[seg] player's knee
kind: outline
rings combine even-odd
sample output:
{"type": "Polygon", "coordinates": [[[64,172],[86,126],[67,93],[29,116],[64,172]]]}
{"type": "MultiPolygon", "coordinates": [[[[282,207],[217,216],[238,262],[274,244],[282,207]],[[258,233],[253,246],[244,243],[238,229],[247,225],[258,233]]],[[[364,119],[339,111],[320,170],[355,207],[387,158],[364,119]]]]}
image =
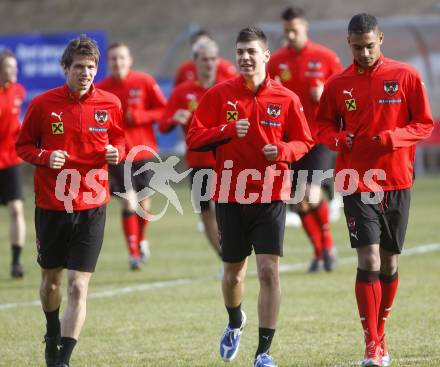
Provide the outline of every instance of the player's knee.
{"type": "Polygon", "coordinates": [[[381,261],[380,270],[382,274],[388,275],[392,275],[396,273],[398,268],[398,264],[397,261],[391,258],[392,259],[382,259],[381,261]]]}
{"type": "Polygon", "coordinates": [[[9,214],[11,218],[16,220],[21,216],[23,215],[23,208],[20,201],[16,201],[10,205],[9,208],[9,214]]]}
{"type": "Polygon", "coordinates": [[[68,292],[69,296],[73,299],[79,300],[87,298],[86,297],[88,288],[87,283],[81,280],[75,280],[71,281],[68,288],[68,292]]]}
{"type": "Polygon", "coordinates": [[[241,273],[231,272],[229,273],[225,273],[224,276],[223,280],[225,284],[229,287],[234,287],[238,285],[244,281],[244,278],[239,274],[241,273]]]}
{"type": "Polygon", "coordinates": [[[364,270],[373,271],[378,270],[381,266],[380,256],[377,254],[373,253],[369,253],[362,256],[360,260],[360,268],[364,270]]]}
{"type": "Polygon", "coordinates": [[[47,278],[43,280],[41,287],[46,293],[51,293],[58,292],[61,286],[61,282],[56,279],[51,279],[47,278]]]}
{"type": "Polygon", "coordinates": [[[277,268],[268,264],[264,264],[260,266],[258,274],[259,274],[259,278],[260,284],[265,286],[272,287],[276,286],[279,282],[279,277],[277,268]]]}

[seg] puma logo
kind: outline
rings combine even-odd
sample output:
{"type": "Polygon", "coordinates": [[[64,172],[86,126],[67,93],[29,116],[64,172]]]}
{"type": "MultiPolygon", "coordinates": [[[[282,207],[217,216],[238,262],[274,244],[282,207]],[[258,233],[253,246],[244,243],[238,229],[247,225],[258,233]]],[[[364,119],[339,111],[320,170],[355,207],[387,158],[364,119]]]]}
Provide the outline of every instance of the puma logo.
{"type": "Polygon", "coordinates": [[[51,116],[57,117],[60,123],[62,121],[61,118],[61,117],[63,113],[64,112],[61,112],[58,114],[54,112],[53,113],[52,111],[51,116]]]}
{"type": "Polygon", "coordinates": [[[352,93],[354,88],[349,89],[351,90],[343,90],[343,94],[345,95],[346,94],[350,96],[350,98],[353,98],[352,93]]]}
{"type": "Polygon", "coordinates": [[[236,111],[237,109],[238,101],[234,101],[236,102],[234,103],[228,100],[227,103],[227,104],[232,106],[236,111]]]}

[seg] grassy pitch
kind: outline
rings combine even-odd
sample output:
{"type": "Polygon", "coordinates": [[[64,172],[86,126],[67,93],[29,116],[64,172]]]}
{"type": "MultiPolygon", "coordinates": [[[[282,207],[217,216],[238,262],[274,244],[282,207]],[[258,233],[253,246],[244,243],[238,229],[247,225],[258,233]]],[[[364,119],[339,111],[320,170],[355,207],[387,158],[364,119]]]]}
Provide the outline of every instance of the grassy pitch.
{"type": "MultiPolygon", "coordinates": [[[[199,218],[192,211],[186,184],[177,188],[184,210],[183,217],[171,206],[162,220],[150,224],[149,235],[152,251],[151,262],[138,272],[130,272],[121,228],[118,202],[109,203],[105,241],[96,272],[90,285],[87,320],[71,361],[72,367],[101,366],[202,366],[206,367],[223,366],[218,354],[218,343],[227,320],[221,296],[220,283],[216,278],[220,264],[201,233],[195,229],[199,218]]],[[[271,352],[279,366],[356,366],[363,356],[363,339],[354,296],[355,255],[348,245],[347,231],[342,219],[332,227],[341,262],[335,273],[311,275],[304,273],[312,251],[301,229],[291,228],[286,229],[284,265],[294,264],[282,273],[282,303],[279,323],[271,352]]],[[[400,260],[400,288],[387,326],[389,343],[395,366],[440,366],[440,285],[440,246],[420,247],[439,242],[440,177],[417,179],[413,193],[410,220],[405,247],[406,253],[400,260]]],[[[5,208],[0,213],[0,366],[44,366],[43,349],[44,317],[38,302],[39,270],[36,260],[33,221],[33,195],[28,195],[26,210],[28,229],[27,245],[24,255],[26,278],[13,282],[9,277],[8,219],[5,208]]],[[[248,320],[239,353],[232,366],[251,366],[256,347],[258,326],[256,308],[258,284],[255,274],[255,259],[251,256],[244,305],[248,320]]],[[[156,199],[154,207],[160,211],[161,199],[156,199]]]]}

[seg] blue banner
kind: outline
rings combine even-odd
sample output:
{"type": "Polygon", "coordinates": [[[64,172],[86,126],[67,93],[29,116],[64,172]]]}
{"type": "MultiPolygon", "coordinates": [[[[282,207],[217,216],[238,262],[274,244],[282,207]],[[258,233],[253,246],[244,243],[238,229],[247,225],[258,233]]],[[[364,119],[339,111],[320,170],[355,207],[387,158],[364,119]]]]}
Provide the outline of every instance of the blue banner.
{"type": "MultiPolygon", "coordinates": [[[[96,82],[106,77],[106,63],[105,56],[107,44],[107,40],[106,33],[102,31],[94,31],[86,32],[71,32],[52,34],[18,34],[14,35],[0,36],[0,50],[7,48],[16,54],[19,69],[18,74],[18,82],[24,86],[26,90],[26,97],[22,107],[22,114],[23,116],[29,103],[34,97],[48,90],[65,84],[65,76],[62,68],[60,65],[60,58],[66,46],[70,40],[76,38],[81,34],[85,34],[97,41],[101,55],[100,61],[98,67],[98,73],[95,79],[96,82]]],[[[158,130],[156,133],[161,152],[165,154],[182,154],[184,150],[184,146],[182,142],[182,134],[181,129],[174,129],[170,134],[160,134],[158,130]]],[[[159,83],[166,96],[169,96],[172,85],[172,80],[160,80],[159,83]]]]}
{"type": "Polygon", "coordinates": [[[30,100],[45,91],[65,84],[65,76],[62,68],[60,65],[60,59],[64,49],[70,40],[76,38],[81,34],[85,34],[97,41],[101,54],[96,80],[102,79],[106,74],[105,52],[107,45],[107,40],[105,32],[101,31],[93,31],[89,32],[71,32],[52,34],[18,34],[14,35],[0,36],[0,50],[7,48],[13,51],[16,55],[19,69],[18,76],[18,82],[24,86],[26,90],[26,98],[21,111],[24,112],[30,100]]]}

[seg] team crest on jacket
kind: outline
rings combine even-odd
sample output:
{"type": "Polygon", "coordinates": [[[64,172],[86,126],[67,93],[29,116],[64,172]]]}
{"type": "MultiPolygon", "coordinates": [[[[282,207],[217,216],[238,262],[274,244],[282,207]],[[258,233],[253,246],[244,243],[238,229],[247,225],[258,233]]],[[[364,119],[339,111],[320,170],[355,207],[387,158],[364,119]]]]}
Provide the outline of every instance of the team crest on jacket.
{"type": "Polygon", "coordinates": [[[394,95],[398,90],[399,89],[397,80],[390,80],[388,81],[384,81],[384,90],[387,94],[392,95],[394,95]]]}
{"type": "Polygon", "coordinates": [[[279,117],[281,113],[281,105],[273,103],[269,103],[267,106],[267,112],[270,117],[275,118],[279,117]]]}
{"type": "Polygon", "coordinates": [[[99,110],[95,111],[95,120],[100,124],[104,124],[108,119],[108,114],[106,110],[99,110]]]}

